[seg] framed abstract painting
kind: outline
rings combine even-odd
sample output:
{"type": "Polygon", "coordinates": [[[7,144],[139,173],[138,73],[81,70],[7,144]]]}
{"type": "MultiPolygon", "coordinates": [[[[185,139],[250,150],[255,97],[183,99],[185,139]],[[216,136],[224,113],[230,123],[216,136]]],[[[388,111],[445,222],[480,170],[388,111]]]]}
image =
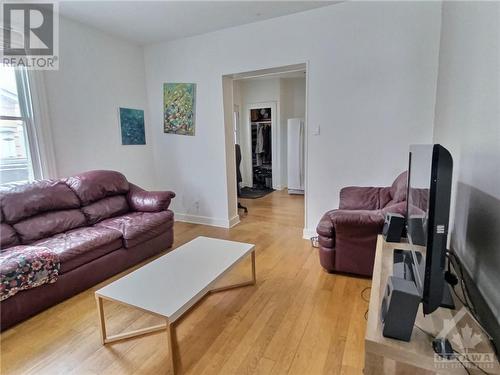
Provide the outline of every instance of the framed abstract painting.
{"type": "Polygon", "coordinates": [[[129,108],[121,108],[120,106],[119,110],[121,133],[122,145],[146,145],[145,133],[144,110],[133,109],[129,108]]]}
{"type": "Polygon", "coordinates": [[[196,84],[192,83],[165,83],[163,87],[164,96],[164,100],[163,104],[164,108],[164,132],[174,134],[195,136],[195,115],[196,93],[196,84]]]}

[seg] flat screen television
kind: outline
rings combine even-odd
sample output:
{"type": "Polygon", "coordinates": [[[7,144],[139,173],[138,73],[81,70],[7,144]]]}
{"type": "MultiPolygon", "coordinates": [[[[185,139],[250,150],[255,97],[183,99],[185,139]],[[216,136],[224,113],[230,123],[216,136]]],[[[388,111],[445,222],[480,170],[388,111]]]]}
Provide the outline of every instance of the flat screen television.
{"type": "Polygon", "coordinates": [[[423,310],[424,314],[433,313],[439,306],[454,307],[448,285],[444,280],[449,218],[453,163],[451,155],[447,149],[437,143],[433,145],[410,145],[407,196],[407,236],[411,249],[411,259],[412,277],[422,298],[423,310]]]}

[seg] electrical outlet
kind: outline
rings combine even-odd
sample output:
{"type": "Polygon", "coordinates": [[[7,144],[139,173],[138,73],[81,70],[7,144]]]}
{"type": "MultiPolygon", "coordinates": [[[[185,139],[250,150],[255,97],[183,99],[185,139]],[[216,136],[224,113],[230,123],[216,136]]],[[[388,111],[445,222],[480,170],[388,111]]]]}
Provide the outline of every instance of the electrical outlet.
{"type": "Polygon", "coordinates": [[[194,207],[197,213],[198,211],[199,213],[199,201],[195,201],[194,203],[194,207]]]}

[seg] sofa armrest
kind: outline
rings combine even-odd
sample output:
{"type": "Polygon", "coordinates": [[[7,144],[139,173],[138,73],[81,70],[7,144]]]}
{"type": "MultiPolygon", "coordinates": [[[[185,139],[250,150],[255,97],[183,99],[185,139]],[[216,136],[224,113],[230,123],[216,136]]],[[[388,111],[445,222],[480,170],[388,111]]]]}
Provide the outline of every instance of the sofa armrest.
{"type": "Polygon", "coordinates": [[[358,229],[362,227],[376,227],[383,226],[384,220],[384,215],[382,211],[378,210],[344,210],[340,209],[331,211],[330,218],[336,231],[341,228],[354,227],[352,228],[358,229]]]}
{"type": "Polygon", "coordinates": [[[378,234],[382,227],[384,222],[384,213],[380,210],[343,210],[339,209],[330,211],[325,214],[320,221],[317,227],[317,233],[321,236],[328,238],[333,238],[339,235],[353,235],[355,238],[358,234],[367,233],[365,232],[378,234]]]}
{"type": "Polygon", "coordinates": [[[362,227],[377,228],[384,224],[384,212],[380,210],[332,210],[323,215],[316,228],[316,232],[321,236],[329,238],[333,238],[338,230],[351,229],[351,228],[355,231],[362,230],[362,227]]]}
{"type": "Polygon", "coordinates": [[[319,235],[328,238],[332,238],[334,234],[334,228],[333,223],[329,216],[330,212],[327,212],[321,219],[317,226],[316,230],[318,234],[319,235]]]}
{"type": "Polygon", "coordinates": [[[130,189],[127,195],[127,199],[130,207],[132,211],[151,212],[156,212],[160,211],[167,210],[170,204],[171,199],[175,197],[175,193],[170,191],[147,191],[135,185],[130,183],[130,189]]]}
{"type": "Polygon", "coordinates": [[[378,187],[363,187],[351,186],[342,188],[340,192],[340,196],[339,209],[344,210],[376,210],[382,208],[390,199],[390,188],[378,187]]]}
{"type": "Polygon", "coordinates": [[[370,211],[366,210],[336,210],[330,215],[334,228],[335,233],[334,242],[331,247],[334,249],[334,260],[335,270],[341,272],[345,272],[368,276],[372,274],[373,268],[377,235],[382,231],[384,220],[384,216],[381,210],[370,211]]]}

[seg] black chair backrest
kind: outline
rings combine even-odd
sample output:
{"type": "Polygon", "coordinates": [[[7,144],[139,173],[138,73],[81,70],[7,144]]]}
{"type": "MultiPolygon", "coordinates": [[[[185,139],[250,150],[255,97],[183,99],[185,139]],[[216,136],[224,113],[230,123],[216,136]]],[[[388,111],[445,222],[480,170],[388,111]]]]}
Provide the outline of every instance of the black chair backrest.
{"type": "Polygon", "coordinates": [[[242,182],[242,177],[240,169],[241,161],[242,157],[241,156],[241,151],[240,146],[239,144],[235,144],[236,162],[237,181],[238,183],[241,182],[242,182]]]}

